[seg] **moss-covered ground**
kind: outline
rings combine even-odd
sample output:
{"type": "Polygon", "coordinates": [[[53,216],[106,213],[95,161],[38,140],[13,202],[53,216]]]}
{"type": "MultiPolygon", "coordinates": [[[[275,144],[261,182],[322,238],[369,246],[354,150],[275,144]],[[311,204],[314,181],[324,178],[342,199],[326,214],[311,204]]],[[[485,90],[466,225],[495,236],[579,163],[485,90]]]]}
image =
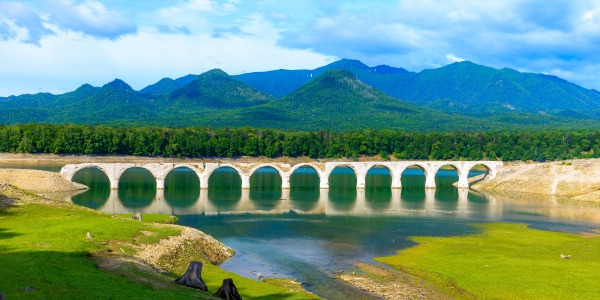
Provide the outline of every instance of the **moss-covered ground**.
{"type": "Polygon", "coordinates": [[[11,188],[11,195],[0,193],[0,198],[7,200],[0,207],[0,292],[5,292],[7,299],[172,299],[207,298],[219,288],[224,278],[232,278],[244,299],[304,299],[317,297],[303,292],[292,291],[288,288],[257,281],[226,272],[215,266],[205,263],[202,276],[211,293],[206,293],[177,285],[171,281],[187,267],[182,263],[165,274],[142,268],[130,268],[125,265],[114,273],[99,267],[98,259],[108,256],[118,256],[127,257],[135,252],[135,245],[156,242],[161,239],[181,233],[175,228],[149,222],[170,219],[165,215],[144,215],[144,223],[121,216],[105,214],[65,203],[47,200],[37,201],[35,196],[24,192],[23,196],[31,200],[22,203],[14,194],[22,193],[11,188]],[[92,239],[87,238],[87,232],[91,233],[92,239]],[[163,282],[157,284],[151,283],[158,280],[163,282]]]}
{"type": "Polygon", "coordinates": [[[379,258],[375,260],[426,279],[442,287],[448,292],[459,298],[500,299],[600,299],[600,238],[596,236],[553,232],[530,229],[520,224],[495,223],[480,225],[481,232],[473,235],[456,237],[416,237],[412,238],[418,245],[411,248],[399,251],[397,255],[379,258]],[[561,258],[561,254],[570,256],[570,258],[561,258]]]}

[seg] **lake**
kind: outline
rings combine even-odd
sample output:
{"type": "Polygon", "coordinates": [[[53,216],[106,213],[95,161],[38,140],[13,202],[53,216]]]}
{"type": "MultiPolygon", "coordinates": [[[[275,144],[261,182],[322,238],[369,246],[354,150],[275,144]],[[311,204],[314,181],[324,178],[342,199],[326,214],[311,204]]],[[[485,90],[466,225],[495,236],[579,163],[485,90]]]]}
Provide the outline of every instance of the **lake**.
{"type": "MultiPolygon", "coordinates": [[[[200,189],[198,179],[193,171],[181,167],[171,172],[165,181],[165,189],[157,191],[154,179],[150,173],[142,169],[130,169],[122,176],[118,190],[110,190],[108,178],[97,169],[86,169],[77,173],[73,179],[90,187],[88,191],[69,197],[72,203],[111,213],[157,213],[177,215],[181,225],[197,228],[215,237],[235,250],[237,254],[220,266],[225,269],[254,279],[259,272],[265,277],[282,277],[298,279],[309,290],[328,299],[367,297],[359,291],[334,279],[335,272],[351,271],[358,262],[374,263],[373,257],[389,255],[414,244],[407,237],[418,235],[433,236],[465,235],[476,231],[470,224],[482,222],[520,222],[539,229],[573,232],[587,231],[598,227],[600,223],[600,209],[597,204],[573,202],[549,196],[522,195],[511,197],[494,195],[453,187],[452,183],[459,180],[455,170],[440,170],[436,176],[436,189],[425,189],[425,175],[421,169],[407,169],[402,176],[402,190],[391,190],[391,177],[386,168],[374,168],[367,174],[365,190],[356,190],[356,178],[351,169],[338,168],[330,175],[330,189],[319,189],[319,177],[311,168],[301,168],[291,176],[291,189],[281,189],[281,179],[275,170],[267,168],[260,169],[252,176],[250,189],[241,189],[241,179],[233,169],[220,168],[211,176],[208,189],[200,189]]],[[[473,171],[471,177],[482,173],[473,171]]]]}

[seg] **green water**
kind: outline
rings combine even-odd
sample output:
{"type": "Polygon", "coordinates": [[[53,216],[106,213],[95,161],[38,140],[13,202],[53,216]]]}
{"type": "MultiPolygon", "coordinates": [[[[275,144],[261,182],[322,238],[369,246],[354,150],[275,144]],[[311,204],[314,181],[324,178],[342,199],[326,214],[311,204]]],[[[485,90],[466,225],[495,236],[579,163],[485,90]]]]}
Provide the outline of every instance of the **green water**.
{"type": "Polygon", "coordinates": [[[90,190],[70,198],[74,203],[110,213],[161,213],[178,215],[180,224],[197,228],[212,235],[234,249],[237,255],[221,265],[224,269],[252,278],[259,272],[266,277],[292,277],[304,283],[307,289],[329,299],[345,299],[368,298],[365,294],[334,279],[334,272],[351,270],[359,262],[374,263],[373,257],[393,254],[399,249],[412,246],[407,237],[417,235],[440,236],[460,235],[475,232],[470,223],[497,221],[522,222],[541,229],[577,232],[597,228],[600,223],[600,210],[597,205],[566,202],[552,197],[540,196],[500,197],[457,188],[451,184],[459,179],[455,170],[440,170],[436,176],[436,189],[425,189],[425,176],[421,169],[408,169],[402,174],[402,190],[391,189],[391,177],[386,168],[372,169],[367,176],[365,190],[356,190],[356,177],[350,169],[338,168],[331,174],[329,189],[320,189],[317,173],[309,168],[301,168],[290,177],[291,188],[282,190],[280,177],[274,169],[261,169],[250,178],[251,189],[241,189],[241,179],[233,169],[220,168],[210,177],[208,189],[200,189],[199,180],[193,171],[182,167],[171,172],[165,181],[165,190],[157,190],[153,177],[145,169],[131,169],[122,175],[118,190],[110,190],[107,177],[97,169],[86,169],[76,174],[73,180],[88,185],[90,190]]]}

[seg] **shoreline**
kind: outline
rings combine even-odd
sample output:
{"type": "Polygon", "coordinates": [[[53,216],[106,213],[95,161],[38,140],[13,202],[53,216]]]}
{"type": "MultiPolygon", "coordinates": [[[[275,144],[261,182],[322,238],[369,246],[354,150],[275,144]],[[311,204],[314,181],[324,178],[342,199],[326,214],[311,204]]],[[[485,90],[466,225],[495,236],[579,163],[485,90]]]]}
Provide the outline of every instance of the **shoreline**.
{"type": "MultiPolygon", "coordinates": [[[[90,276],[119,276],[126,281],[128,286],[146,291],[150,286],[150,293],[162,292],[172,295],[164,299],[178,299],[180,295],[198,295],[204,298],[212,294],[199,294],[198,290],[192,289],[175,284],[172,277],[182,275],[190,261],[201,261],[204,266],[202,275],[211,292],[216,291],[224,278],[234,278],[236,285],[244,290],[253,298],[278,297],[272,295],[279,295],[293,299],[317,299],[318,297],[299,288],[289,289],[289,282],[261,282],[222,270],[217,265],[233,255],[234,251],[219,241],[199,230],[184,226],[168,224],[166,215],[144,215],[144,222],[121,216],[108,214],[34,193],[0,181],[0,223],[9,235],[0,240],[0,265],[4,261],[0,277],[12,275],[13,281],[20,277],[26,278],[25,282],[0,281],[0,291],[4,291],[9,298],[25,296],[20,284],[30,284],[33,291],[43,291],[44,295],[58,296],[51,291],[56,288],[67,294],[85,291],[88,285],[75,280],[64,280],[62,275],[54,281],[30,279],[31,270],[14,267],[5,263],[23,264],[22,259],[37,268],[47,261],[38,261],[35,252],[26,247],[42,245],[45,251],[59,247],[48,254],[77,265],[74,272],[87,272],[81,281],[90,276]],[[49,234],[37,230],[39,221],[44,227],[55,228],[70,227],[63,235],[49,234]],[[72,220],[95,219],[101,227],[81,224],[72,220]],[[19,259],[13,258],[16,254],[11,248],[25,250],[19,259]],[[19,242],[19,239],[33,240],[33,242],[19,242]],[[68,255],[73,251],[82,255],[68,255]],[[65,238],[71,242],[64,244],[65,238]],[[89,262],[95,266],[90,269],[89,262]]],[[[112,298],[114,294],[105,294],[101,291],[95,291],[102,298],[112,298]]],[[[44,173],[51,177],[52,172],[25,170],[24,172],[44,173]]],[[[120,291],[121,286],[117,285],[109,288],[120,291]]]]}

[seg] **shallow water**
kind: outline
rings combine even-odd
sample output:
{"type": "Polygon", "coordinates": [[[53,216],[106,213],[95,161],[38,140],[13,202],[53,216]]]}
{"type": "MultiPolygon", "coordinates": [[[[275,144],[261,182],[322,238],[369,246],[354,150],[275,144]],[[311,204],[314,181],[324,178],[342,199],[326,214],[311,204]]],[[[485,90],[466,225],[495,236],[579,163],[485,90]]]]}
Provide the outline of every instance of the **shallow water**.
{"type": "Polygon", "coordinates": [[[421,169],[409,169],[402,175],[402,190],[391,190],[391,178],[387,169],[372,169],[366,177],[367,188],[363,190],[356,190],[356,178],[350,169],[336,169],[330,178],[330,189],[319,189],[319,180],[314,170],[301,168],[291,178],[291,189],[282,191],[280,176],[273,169],[261,169],[251,177],[251,190],[241,190],[241,178],[231,169],[221,168],[211,176],[208,189],[200,189],[196,174],[187,168],[175,169],[165,180],[165,190],[157,190],[153,176],[143,169],[132,169],[122,176],[118,190],[110,190],[107,177],[96,169],[87,169],[77,173],[73,180],[91,186],[89,191],[70,197],[74,203],[110,213],[160,213],[178,215],[181,224],[205,231],[234,249],[237,255],[220,266],[225,269],[254,279],[259,271],[264,277],[291,277],[303,282],[308,289],[326,298],[334,299],[366,297],[357,290],[333,279],[334,272],[351,270],[359,262],[375,263],[372,258],[394,254],[397,250],[413,245],[407,238],[415,235],[438,236],[464,235],[476,231],[469,224],[481,222],[521,222],[540,229],[574,232],[590,230],[600,225],[600,208],[595,204],[564,201],[554,197],[524,195],[513,197],[499,196],[455,188],[450,184],[458,180],[455,170],[440,170],[436,177],[437,189],[424,189],[425,177],[421,169]]]}

